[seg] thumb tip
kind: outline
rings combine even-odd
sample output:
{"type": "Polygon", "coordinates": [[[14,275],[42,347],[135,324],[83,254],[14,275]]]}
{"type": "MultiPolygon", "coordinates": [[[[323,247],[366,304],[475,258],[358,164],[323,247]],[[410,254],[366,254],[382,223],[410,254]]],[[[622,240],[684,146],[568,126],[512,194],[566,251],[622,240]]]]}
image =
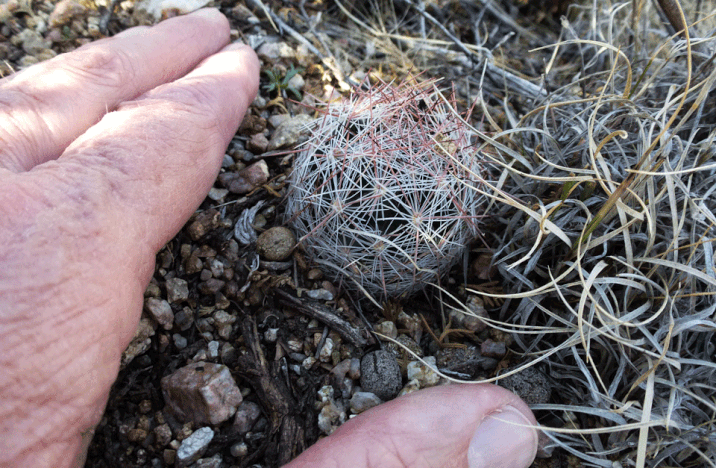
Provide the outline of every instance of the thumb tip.
{"type": "Polygon", "coordinates": [[[486,417],[475,430],[468,449],[468,467],[473,468],[526,468],[530,466],[536,456],[538,445],[538,432],[533,422],[517,408],[508,405],[486,417]]]}

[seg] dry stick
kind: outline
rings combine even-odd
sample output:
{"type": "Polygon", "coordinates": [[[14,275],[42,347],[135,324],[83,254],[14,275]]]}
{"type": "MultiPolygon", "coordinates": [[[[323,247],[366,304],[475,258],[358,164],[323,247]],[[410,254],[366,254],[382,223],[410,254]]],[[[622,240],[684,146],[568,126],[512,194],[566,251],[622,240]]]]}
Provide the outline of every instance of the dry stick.
{"type": "Polygon", "coordinates": [[[276,293],[280,298],[279,300],[288,306],[322,322],[330,328],[334,330],[345,339],[357,347],[361,348],[367,345],[367,340],[361,334],[359,330],[354,327],[348,322],[338,317],[332,309],[319,302],[308,300],[301,300],[277,288],[276,293]]]}
{"type": "Polygon", "coordinates": [[[679,4],[678,0],[658,0],[659,5],[678,35],[682,37],[686,37],[687,25],[683,12],[679,4]]]}

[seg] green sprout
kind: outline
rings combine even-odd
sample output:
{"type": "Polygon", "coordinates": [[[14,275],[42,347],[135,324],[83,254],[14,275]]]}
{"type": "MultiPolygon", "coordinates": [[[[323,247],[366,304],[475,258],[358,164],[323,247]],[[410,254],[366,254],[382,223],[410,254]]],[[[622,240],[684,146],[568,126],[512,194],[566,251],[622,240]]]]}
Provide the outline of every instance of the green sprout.
{"type": "Polygon", "coordinates": [[[269,83],[263,86],[265,91],[270,92],[277,91],[277,94],[285,98],[287,97],[286,93],[289,92],[300,101],[302,97],[301,93],[295,88],[289,85],[289,81],[296,75],[302,72],[304,68],[295,68],[292,64],[290,68],[282,79],[279,73],[273,70],[264,70],[263,73],[269,78],[269,83]]]}

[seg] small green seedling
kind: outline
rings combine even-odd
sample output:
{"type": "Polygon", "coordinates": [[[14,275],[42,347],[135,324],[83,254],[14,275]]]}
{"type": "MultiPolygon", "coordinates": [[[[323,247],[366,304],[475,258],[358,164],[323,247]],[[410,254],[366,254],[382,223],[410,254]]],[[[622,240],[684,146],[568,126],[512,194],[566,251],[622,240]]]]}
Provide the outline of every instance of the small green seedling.
{"type": "Polygon", "coordinates": [[[263,73],[269,78],[269,83],[263,86],[265,91],[270,92],[276,90],[278,95],[287,98],[286,92],[289,92],[300,101],[302,98],[301,93],[295,88],[289,85],[289,82],[294,76],[303,71],[302,67],[296,68],[292,64],[290,68],[286,73],[282,80],[280,74],[273,70],[264,70],[263,73]]]}

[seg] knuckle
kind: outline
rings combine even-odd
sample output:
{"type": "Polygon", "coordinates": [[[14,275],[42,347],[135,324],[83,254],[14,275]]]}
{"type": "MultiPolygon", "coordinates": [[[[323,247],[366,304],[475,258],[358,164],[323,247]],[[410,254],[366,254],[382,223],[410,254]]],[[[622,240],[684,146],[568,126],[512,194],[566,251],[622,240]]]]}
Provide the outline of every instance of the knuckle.
{"type": "Polygon", "coordinates": [[[100,86],[110,88],[118,88],[124,86],[135,78],[136,70],[129,55],[116,48],[104,47],[90,47],[79,49],[65,56],[62,65],[67,71],[78,76],[83,81],[88,80],[100,86]]]}

